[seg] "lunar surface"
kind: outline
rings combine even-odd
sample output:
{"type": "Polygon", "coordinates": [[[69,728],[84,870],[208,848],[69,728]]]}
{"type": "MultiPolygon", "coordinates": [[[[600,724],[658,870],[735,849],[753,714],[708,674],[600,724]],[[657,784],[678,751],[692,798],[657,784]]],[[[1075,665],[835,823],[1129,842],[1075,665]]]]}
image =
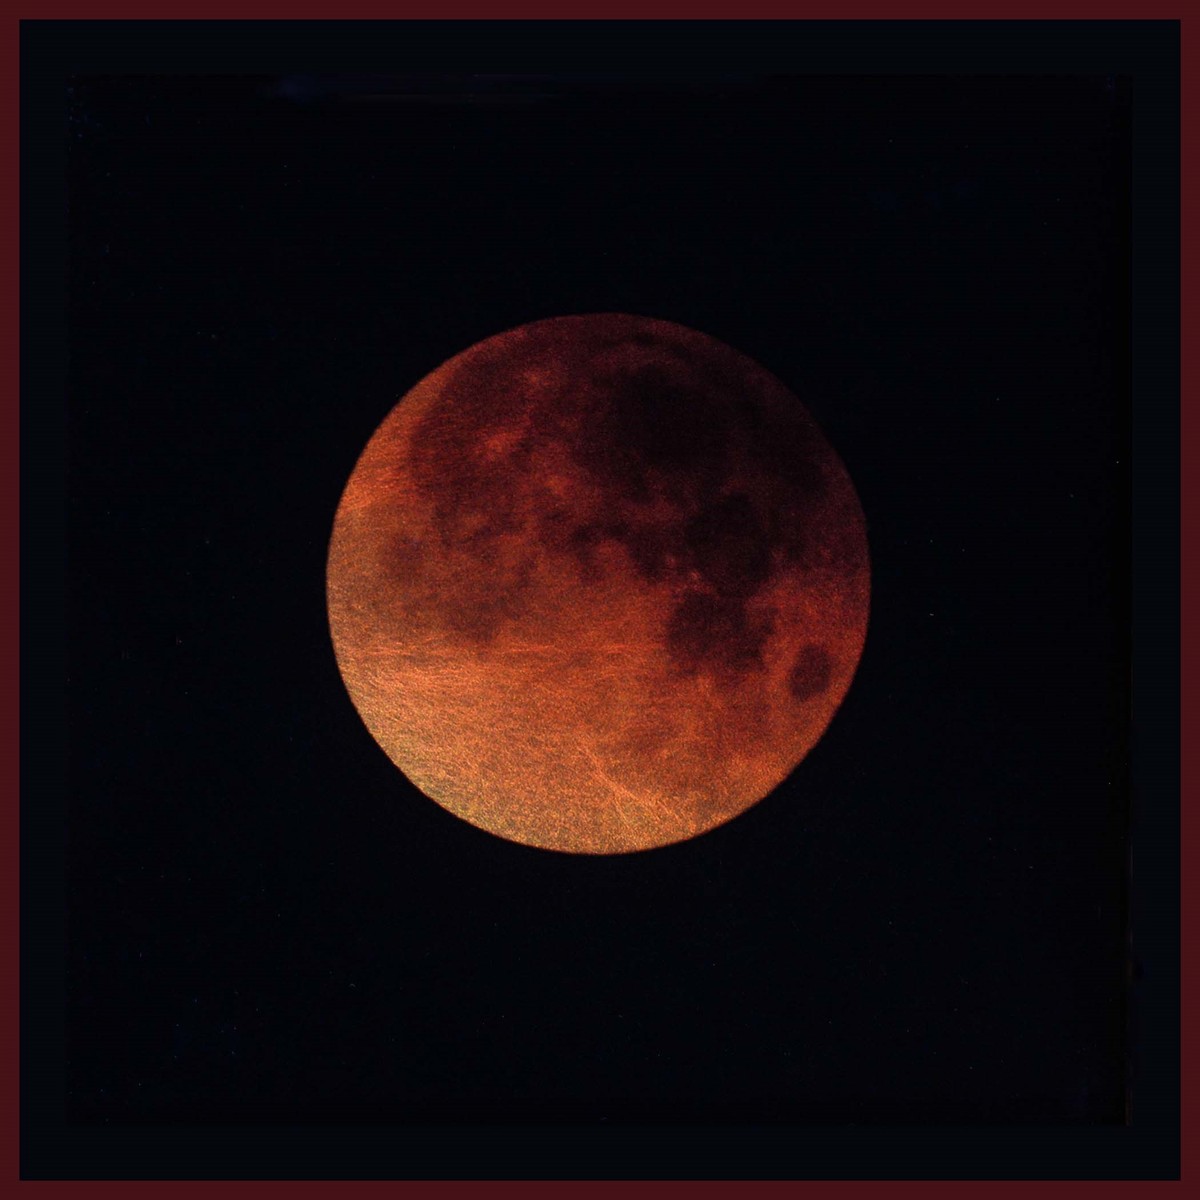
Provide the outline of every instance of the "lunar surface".
{"type": "Polygon", "coordinates": [[[849,688],[863,648],[869,609],[869,562],[863,514],[848,473],[800,401],[766,370],[721,342],[674,323],[606,313],[543,320],[483,340],[442,365],[402,398],[369,441],[349,480],[337,510],[328,558],[328,612],[336,657],[350,696],[371,734],[402,773],[445,809],[501,838],[558,851],[597,854],[637,851],[682,841],[727,822],[772,791],[818,742],[849,688]]]}

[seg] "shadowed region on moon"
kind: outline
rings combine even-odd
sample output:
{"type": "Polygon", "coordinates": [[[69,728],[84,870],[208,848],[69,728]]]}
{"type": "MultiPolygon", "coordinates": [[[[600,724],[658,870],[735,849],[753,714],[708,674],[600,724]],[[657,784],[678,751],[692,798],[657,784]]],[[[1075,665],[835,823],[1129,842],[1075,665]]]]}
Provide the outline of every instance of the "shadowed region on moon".
{"type": "Polygon", "coordinates": [[[822,646],[811,644],[803,647],[797,656],[788,680],[791,693],[798,700],[807,700],[819,695],[828,688],[833,672],[834,664],[828,652],[822,646]]]}
{"type": "Polygon", "coordinates": [[[763,368],[714,339],[669,322],[612,314],[544,320],[480,342],[424,379],[396,406],[366,447],[342,497],[331,541],[328,580],[331,630],[343,678],[366,724],[393,761],[432,798],[476,825],[517,841],[561,850],[609,854],[679,841],[727,821],[775,787],[819,739],[850,684],[864,641],[868,613],[869,569],[863,516],[846,471],[800,402],[763,368]]]}

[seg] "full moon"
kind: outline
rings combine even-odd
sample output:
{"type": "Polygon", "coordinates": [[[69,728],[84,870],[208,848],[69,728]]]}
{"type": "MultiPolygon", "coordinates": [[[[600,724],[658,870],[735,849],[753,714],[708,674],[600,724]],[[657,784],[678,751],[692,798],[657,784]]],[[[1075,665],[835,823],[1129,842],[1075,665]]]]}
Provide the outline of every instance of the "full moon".
{"type": "Polygon", "coordinates": [[[328,616],[336,658],[351,700],[378,744],[410,781],[449,812],[501,838],[555,851],[611,855],[663,846],[712,830],[758,802],[791,773],[823,735],[850,686],[863,649],[869,610],[870,569],[863,511],[846,469],[800,401],[763,367],[712,337],[670,322],[621,313],[544,319],[482,340],[434,370],[396,404],[362,451],[338,505],[327,559],[328,616]]]}

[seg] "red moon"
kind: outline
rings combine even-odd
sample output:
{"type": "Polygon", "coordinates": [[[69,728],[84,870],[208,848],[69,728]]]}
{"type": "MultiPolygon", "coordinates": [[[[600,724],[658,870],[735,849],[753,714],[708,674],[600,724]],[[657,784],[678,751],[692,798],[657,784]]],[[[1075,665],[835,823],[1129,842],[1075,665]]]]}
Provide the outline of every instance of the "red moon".
{"type": "Polygon", "coordinates": [[[865,642],[871,573],[863,512],[845,468],[802,404],[768,371],[719,341],[674,323],[617,313],[545,319],[486,339],[446,362],[402,397],[369,441],[346,486],[335,517],[327,570],[328,613],[336,657],[349,694],[369,731],[398,768],[430,798],[473,825],[515,842],[576,854],[614,854],[678,843],[727,822],[770,793],[818,743],[851,684],[865,642]]]}

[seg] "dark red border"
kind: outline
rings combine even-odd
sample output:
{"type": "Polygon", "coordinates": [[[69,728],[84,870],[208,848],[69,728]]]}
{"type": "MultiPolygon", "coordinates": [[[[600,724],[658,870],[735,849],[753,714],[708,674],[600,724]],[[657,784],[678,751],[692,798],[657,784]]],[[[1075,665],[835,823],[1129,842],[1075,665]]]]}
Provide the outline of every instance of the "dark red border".
{"type": "MultiPolygon", "coordinates": [[[[1181,400],[1197,373],[1195,344],[1185,334],[1196,326],[1195,282],[1200,251],[1184,234],[1196,207],[1196,154],[1186,131],[1197,129],[1187,109],[1198,93],[1187,84],[1200,76],[1200,57],[1178,4],[1127,5],[1108,2],[988,5],[986,11],[942,0],[911,6],[881,2],[791,4],[770,0],[734,5],[706,0],[570,5],[567,11],[545,0],[522,3],[389,3],[379,0],[330,5],[314,0],[269,0],[251,5],[214,2],[167,9],[146,0],[113,5],[78,2],[38,6],[28,3],[5,23],[3,152],[10,166],[0,195],[11,234],[0,263],[6,280],[7,308],[2,354],[13,391],[5,416],[8,451],[3,491],[10,497],[0,535],[15,572],[3,599],[11,627],[0,651],[0,670],[8,683],[3,715],[11,814],[5,846],[7,887],[3,928],[5,983],[0,1002],[9,1034],[0,1068],[5,1077],[7,1098],[2,1179],[19,1185],[19,936],[18,699],[19,419],[19,26],[21,20],[142,19],[542,19],[932,19],[1177,20],[1181,26],[1181,340],[1181,400]]],[[[883,1184],[903,1194],[921,1195],[1021,1189],[1087,1195],[1146,1187],[1175,1187],[1194,1174],[1196,1123],[1187,1083],[1200,1057],[1200,1034],[1184,1020],[1181,1029],[1182,1095],[1181,1180],[1164,1183],[1077,1182],[1032,1184],[1013,1182],[908,1182],[883,1184]]],[[[872,1187],[871,1183],[847,1181],[800,1185],[794,1182],[645,1184],[641,1187],[710,1194],[752,1187],[760,1193],[793,1194],[802,1186],[846,1194],[872,1187]]],[[[1198,494],[1181,470],[1181,616],[1187,612],[1186,598],[1195,595],[1197,552],[1190,515],[1198,494]]],[[[397,1187],[395,1183],[271,1182],[241,1184],[174,1182],[168,1186],[178,1190],[242,1188],[287,1193],[397,1187]]],[[[45,1193],[83,1186],[100,1195],[160,1194],[160,1182],[26,1183],[22,1186],[45,1193]]],[[[1181,915],[1186,928],[1200,892],[1186,888],[1187,865],[1198,866],[1185,805],[1181,812],[1181,915]]],[[[518,1193],[557,1194],[563,1183],[477,1183],[447,1182],[404,1185],[443,1194],[450,1189],[482,1187],[518,1193]]],[[[1196,704],[1182,669],[1195,658],[1195,641],[1181,625],[1181,728],[1195,728],[1196,704]]],[[[1181,469],[1193,458],[1199,418],[1182,402],[1180,414],[1181,469]]],[[[1196,953],[1184,937],[1181,947],[1181,1004],[1195,993],[1196,953]]],[[[1181,743],[1181,778],[1192,779],[1197,748],[1184,736],[1181,743]]],[[[624,1184],[572,1182],[571,1189],[591,1192],[624,1184]]]]}

